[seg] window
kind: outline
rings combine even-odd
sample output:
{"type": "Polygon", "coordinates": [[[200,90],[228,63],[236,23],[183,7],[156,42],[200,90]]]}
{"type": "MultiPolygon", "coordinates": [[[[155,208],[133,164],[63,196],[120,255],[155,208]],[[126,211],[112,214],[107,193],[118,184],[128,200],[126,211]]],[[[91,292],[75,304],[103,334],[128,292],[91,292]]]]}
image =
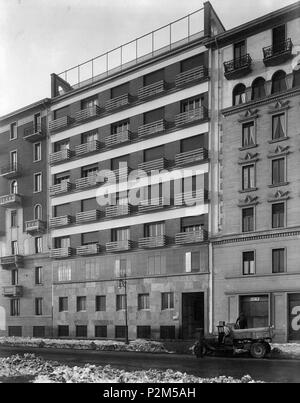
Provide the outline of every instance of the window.
{"type": "Polygon", "coordinates": [[[242,189],[245,190],[254,189],[255,187],[255,169],[254,165],[248,165],[242,167],[242,189]]]}
{"type": "Polygon", "coordinates": [[[86,338],[87,336],[87,326],[85,325],[77,325],[76,328],[76,337],[86,338]]]}
{"type": "Polygon", "coordinates": [[[249,232],[254,230],[254,208],[252,207],[248,208],[244,208],[242,211],[242,232],[249,232]]]}
{"type": "Polygon", "coordinates": [[[200,252],[198,251],[194,251],[192,252],[186,252],[185,255],[185,271],[188,272],[199,272],[200,270],[200,252]]]}
{"type": "Polygon", "coordinates": [[[93,97],[83,100],[81,103],[81,109],[93,108],[93,107],[98,105],[98,97],[96,96],[97,97],[93,97]]]}
{"type": "Polygon", "coordinates": [[[154,223],[145,225],[145,237],[157,237],[165,234],[165,224],[162,222],[158,223],[154,223]]]}
{"type": "Polygon", "coordinates": [[[41,220],[42,218],[42,206],[39,204],[38,204],[34,206],[34,219],[37,220],[41,220]]]}
{"type": "Polygon", "coordinates": [[[116,134],[124,132],[128,130],[129,130],[129,121],[127,120],[125,121],[119,122],[112,125],[111,128],[111,134],[116,134]]]}
{"type": "MultiPolygon", "coordinates": [[[[300,70],[298,66],[298,70],[294,70],[293,73],[293,87],[295,87],[300,86],[300,70]]],[[[298,65],[299,67],[299,63],[298,61],[298,65]]]]}
{"type": "Polygon", "coordinates": [[[70,237],[68,236],[64,237],[62,237],[54,238],[54,242],[55,248],[66,248],[70,247],[70,237]]]}
{"type": "Polygon", "coordinates": [[[120,228],[122,229],[118,229],[112,230],[112,241],[126,241],[130,239],[130,229],[128,228],[120,228]]]}
{"type": "Polygon", "coordinates": [[[203,104],[203,99],[202,97],[198,97],[196,98],[190,99],[183,101],[182,100],[181,106],[182,112],[191,112],[196,110],[200,108],[203,104]]]}
{"type": "Polygon", "coordinates": [[[252,100],[257,100],[262,98],[266,96],[265,89],[265,79],[261,77],[259,77],[255,79],[252,84],[252,100]]]}
{"type": "Polygon", "coordinates": [[[13,316],[19,316],[20,314],[20,300],[18,299],[11,299],[10,302],[10,315],[13,316]]]}
{"type": "Polygon", "coordinates": [[[70,148],[70,143],[69,139],[64,140],[59,142],[54,143],[54,152],[64,151],[65,150],[69,150],[70,148]]]}
{"type": "Polygon", "coordinates": [[[151,327],[149,326],[137,326],[137,338],[142,339],[150,339],[151,337],[151,327]]]}
{"type": "Polygon", "coordinates": [[[245,85],[241,84],[237,84],[233,90],[233,105],[239,105],[245,103],[246,101],[245,91],[246,91],[245,85]]]}
{"type": "Polygon", "coordinates": [[[18,250],[18,245],[17,241],[12,241],[11,244],[12,255],[18,255],[19,251],[18,250]]]}
{"type": "Polygon", "coordinates": [[[58,281],[61,282],[67,281],[71,281],[71,267],[69,263],[67,262],[63,262],[62,264],[61,262],[58,268],[58,281]]]}
{"type": "Polygon", "coordinates": [[[115,338],[125,338],[127,333],[127,327],[125,326],[115,326],[115,338]]]}
{"type": "Polygon", "coordinates": [[[148,74],[143,77],[143,85],[146,86],[156,83],[160,81],[164,80],[164,69],[161,69],[148,74]]]}
{"type": "Polygon", "coordinates": [[[86,311],[86,297],[84,296],[80,296],[78,297],[77,298],[77,312],[84,311],[86,311]]]}
{"type": "Polygon", "coordinates": [[[150,309],[150,307],[149,294],[138,294],[138,310],[149,309],[150,309]]]}
{"type": "Polygon", "coordinates": [[[283,113],[279,114],[272,117],[272,140],[275,140],[283,138],[286,136],[285,131],[285,114],[283,113]]]}
{"type": "Polygon", "coordinates": [[[185,72],[198,67],[204,65],[205,61],[204,60],[204,53],[200,53],[202,54],[199,54],[190,58],[186,59],[181,62],[181,72],[185,72]]]}
{"type": "Polygon", "coordinates": [[[96,175],[98,171],[98,164],[94,165],[93,165],[85,167],[82,168],[81,177],[84,178],[90,177],[96,175]]]}
{"type": "Polygon", "coordinates": [[[35,298],[35,315],[39,316],[43,314],[42,312],[43,304],[43,298],[38,297],[40,298],[35,298]]]}
{"type": "Polygon", "coordinates": [[[96,296],[95,301],[95,310],[98,311],[106,311],[106,296],[96,296]]]}
{"type": "Polygon", "coordinates": [[[36,173],[38,174],[34,174],[34,192],[41,192],[42,190],[42,174],[40,173],[36,173]]]}
{"type": "Polygon", "coordinates": [[[274,185],[281,184],[285,182],[285,158],[278,158],[280,159],[276,159],[272,160],[272,184],[274,185]]]}
{"type": "Polygon", "coordinates": [[[87,144],[98,140],[98,132],[96,131],[93,131],[89,132],[82,134],[82,144],[87,144]]]}
{"type": "Polygon", "coordinates": [[[10,140],[13,140],[17,138],[17,123],[15,122],[11,124],[10,127],[10,140]]]}
{"type": "Polygon", "coordinates": [[[11,182],[11,193],[14,194],[18,194],[18,185],[16,180],[15,180],[11,182]]]}
{"type": "Polygon", "coordinates": [[[82,245],[89,245],[98,244],[99,238],[99,232],[97,231],[95,232],[85,233],[81,235],[82,241],[82,245]]]}
{"type": "Polygon", "coordinates": [[[43,281],[43,270],[41,266],[37,266],[39,267],[35,267],[35,285],[41,285],[43,281]]]}
{"type": "Polygon", "coordinates": [[[15,171],[16,169],[17,171],[17,159],[18,161],[17,155],[17,151],[11,151],[10,154],[10,166],[11,170],[15,171]]]}
{"type": "Polygon", "coordinates": [[[11,271],[11,285],[17,285],[18,283],[18,271],[19,270],[15,269],[11,271]]]}
{"type": "Polygon", "coordinates": [[[33,337],[40,338],[44,338],[45,336],[45,327],[43,326],[33,326],[33,337]]]}
{"type": "Polygon", "coordinates": [[[272,78],[272,92],[273,94],[276,93],[283,91],[287,89],[285,80],[286,74],[284,71],[279,71],[275,73],[274,74],[272,78]]]}
{"type": "Polygon", "coordinates": [[[285,249],[283,248],[279,249],[273,249],[272,252],[272,273],[278,273],[285,272],[285,249]]]}
{"type": "Polygon", "coordinates": [[[270,325],[269,320],[269,300],[268,295],[250,295],[248,296],[240,296],[240,302],[239,311],[244,313],[247,319],[247,327],[250,328],[265,327],[270,325]]]}
{"type": "Polygon", "coordinates": [[[255,145],[256,143],[255,139],[254,122],[249,122],[242,125],[242,147],[249,147],[255,145]]]}
{"type": "Polygon", "coordinates": [[[17,227],[17,212],[16,210],[12,210],[11,213],[11,227],[17,227]]]}
{"type": "Polygon", "coordinates": [[[116,309],[117,311],[121,310],[125,310],[126,308],[126,296],[125,294],[121,294],[116,296],[116,309]]]}
{"type": "Polygon", "coordinates": [[[8,336],[11,337],[22,337],[22,327],[20,326],[8,326],[8,336]]]}
{"type": "Polygon", "coordinates": [[[115,264],[115,277],[119,278],[120,277],[127,277],[125,276],[129,274],[129,266],[127,262],[129,262],[129,260],[125,259],[116,259],[115,264]]]}
{"type": "Polygon", "coordinates": [[[164,108],[161,108],[157,109],[144,113],[144,120],[143,118],[144,124],[148,124],[156,122],[161,120],[164,119],[165,113],[164,108]]]}
{"type": "Polygon", "coordinates": [[[236,69],[242,67],[241,65],[241,61],[242,59],[246,54],[246,43],[245,41],[241,41],[239,42],[234,44],[234,59],[235,67],[236,69]]]}
{"type": "Polygon", "coordinates": [[[174,307],[174,293],[172,292],[161,293],[161,308],[162,310],[169,309],[173,309],[174,307]]]}
{"type": "Polygon", "coordinates": [[[285,203],[275,203],[277,204],[272,204],[272,228],[279,228],[284,227],[285,223],[285,203]]]}
{"type": "Polygon", "coordinates": [[[160,338],[163,339],[175,339],[175,326],[160,326],[160,338]]]}
{"type": "Polygon", "coordinates": [[[40,161],[42,157],[41,156],[42,147],[41,149],[41,143],[34,143],[33,148],[33,161],[35,162],[40,161]]]}
{"type": "Polygon", "coordinates": [[[251,275],[255,274],[255,255],[254,251],[245,251],[247,252],[243,252],[243,275],[251,275]]]}
{"type": "Polygon", "coordinates": [[[69,337],[69,326],[67,325],[59,325],[58,328],[58,337],[69,337]]]}
{"type": "Polygon", "coordinates": [[[37,132],[41,130],[41,115],[42,114],[38,113],[34,115],[34,131],[37,132]]]}
{"type": "Polygon", "coordinates": [[[279,53],[285,50],[286,31],[286,27],[285,24],[273,28],[272,33],[272,37],[273,53],[279,53]]]}
{"type": "Polygon", "coordinates": [[[59,312],[64,312],[68,311],[68,297],[59,297],[59,312]]]}
{"type": "Polygon", "coordinates": [[[166,272],[166,257],[167,256],[158,254],[156,255],[148,256],[147,273],[149,275],[162,274],[166,272]]]}
{"type": "Polygon", "coordinates": [[[34,239],[35,245],[35,251],[36,255],[38,253],[42,253],[43,251],[43,246],[42,237],[35,237],[35,241],[34,239]]]}
{"type": "Polygon", "coordinates": [[[98,325],[96,326],[95,327],[95,337],[103,338],[107,338],[107,326],[103,325],[98,325]]]}

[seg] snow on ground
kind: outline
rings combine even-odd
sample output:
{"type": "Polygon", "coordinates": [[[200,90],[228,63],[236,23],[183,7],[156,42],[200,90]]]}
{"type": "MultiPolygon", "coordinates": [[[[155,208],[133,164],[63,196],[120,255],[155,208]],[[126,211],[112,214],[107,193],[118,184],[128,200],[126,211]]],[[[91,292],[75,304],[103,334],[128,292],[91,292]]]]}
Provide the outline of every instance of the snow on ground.
{"type": "Polygon", "coordinates": [[[300,343],[283,343],[281,344],[277,343],[273,343],[271,344],[272,350],[271,354],[274,358],[278,357],[279,358],[300,359],[300,343]]]}

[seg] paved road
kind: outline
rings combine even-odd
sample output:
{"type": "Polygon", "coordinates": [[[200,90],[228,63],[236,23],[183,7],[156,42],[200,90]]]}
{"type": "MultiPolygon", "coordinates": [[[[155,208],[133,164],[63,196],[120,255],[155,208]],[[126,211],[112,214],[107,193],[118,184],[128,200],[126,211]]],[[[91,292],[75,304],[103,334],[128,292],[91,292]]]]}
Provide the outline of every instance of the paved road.
{"type": "Polygon", "coordinates": [[[250,358],[226,358],[206,357],[203,359],[197,359],[193,356],[173,354],[155,354],[123,352],[106,352],[86,351],[78,350],[34,348],[34,349],[18,347],[4,347],[0,346],[0,357],[6,357],[17,353],[21,354],[30,352],[42,357],[47,360],[55,360],[70,366],[81,365],[88,363],[99,365],[105,365],[109,364],[114,367],[129,370],[135,370],[155,368],[158,369],[172,369],[202,377],[212,377],[223,375],[239,378],[248,373],[254,380],[262,380],[268,382],[287,382],[300,383],[300,360],[275,360],[271,359],[257,360],[250,358]]]}

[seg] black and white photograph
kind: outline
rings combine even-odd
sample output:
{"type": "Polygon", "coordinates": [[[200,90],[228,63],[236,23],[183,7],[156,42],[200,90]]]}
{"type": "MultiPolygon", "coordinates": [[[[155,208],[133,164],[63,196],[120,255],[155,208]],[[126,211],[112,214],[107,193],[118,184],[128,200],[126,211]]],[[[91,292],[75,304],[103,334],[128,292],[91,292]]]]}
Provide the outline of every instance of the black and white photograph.
{"type": "Polygon", "coordinates": [[[300,383],[300,0],[0,0],[0,384],[99,384],[87,400],[201,399],[205,384],[259,384],[300,383]]]}

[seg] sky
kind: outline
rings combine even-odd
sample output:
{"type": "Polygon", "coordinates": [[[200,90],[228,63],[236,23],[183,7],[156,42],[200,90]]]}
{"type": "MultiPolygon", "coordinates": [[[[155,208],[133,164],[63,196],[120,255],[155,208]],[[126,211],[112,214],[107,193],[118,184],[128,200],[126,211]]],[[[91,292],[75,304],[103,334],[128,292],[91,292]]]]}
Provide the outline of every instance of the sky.
{"type": "MultiPolygon", "coordinates": [[[[203,4],[203,0],[41,0],[0,0],[0,117],[43,98],[50,97],[50,73],[59,73],[173,21],[201,8],[203,4]]],[[[209,0],[227,30],[231,28],[290,4],[295,0],[209,0]]]]}

